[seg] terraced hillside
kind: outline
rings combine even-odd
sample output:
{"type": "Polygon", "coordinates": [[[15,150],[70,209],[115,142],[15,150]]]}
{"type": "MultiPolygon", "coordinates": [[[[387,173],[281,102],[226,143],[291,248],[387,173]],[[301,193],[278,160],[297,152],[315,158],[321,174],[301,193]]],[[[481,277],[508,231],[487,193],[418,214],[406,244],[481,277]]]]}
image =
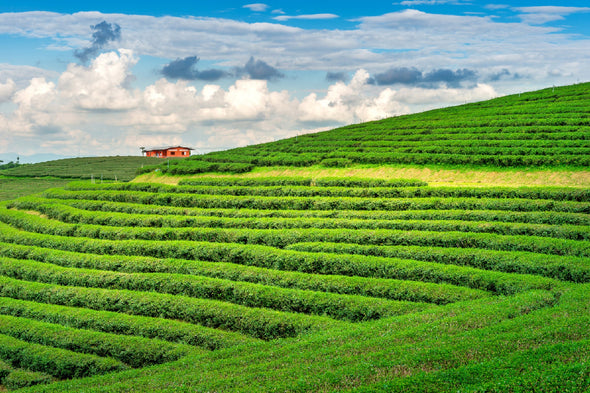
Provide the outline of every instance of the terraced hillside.
{"type": "Polygon", "coordinates": [[[348,391],[506,391],[539,387],[544,391],[583,391],[590,386],[590,190],[577,188],[444,188],[410,180],[273,178],[239,179],[206,178],[188,179],[178,186],[136,183],[95,185],[85,181],[0,205],[0,380],[8,388],[40,383],[33,391],[348,391]]]}
{"type": "Polygon", "coordinates": [[[22,388],[30,392],[497,392],[589,392],[590,386],[590,197],[588,174],[590,84],[582,84],[390,119],[171,163],[149,178],[177,182],[180,177],[167,178],[160,173],[193,174],[210,171],[255,173],[222,177],[207,175],[185,177],[174,185],[140,182],[101,184],[81,181],[0,203],[0,391],[22,388]],[[519,184],[554,184],[534,187],[466,186],[443,186],[409,179],[350,177],[381,165],[400,165],[434,164],[484,177],[490,166],[519,167],[519,184]],[[256,166],[284,165],[276,171],[320,163],[321,177],[310,167],[306,176],[280,176],[256,166]],[[548,180],[526,182],[529,171],[548,180]]]}
{"type": "Polygon", "coordinates": [[[305,135],[270,143],[196,156],[160,170],[173,174],[187,174],[216,171],[221,172],[247,172],[256,167],[273,166],[310,166],[343,167],[359,164],[381,165],[386,164],[412,164],[511,167],[590,167],[590,82],[503,97],[487,101],[343,127],[335,130],[305,135]]]}

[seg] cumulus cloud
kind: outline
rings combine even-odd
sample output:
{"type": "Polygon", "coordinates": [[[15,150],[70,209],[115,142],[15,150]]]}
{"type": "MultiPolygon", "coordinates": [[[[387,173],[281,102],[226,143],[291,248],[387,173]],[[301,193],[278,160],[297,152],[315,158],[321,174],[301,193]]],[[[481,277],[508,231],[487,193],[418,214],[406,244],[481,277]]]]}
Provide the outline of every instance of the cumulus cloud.
{"type": "Polygon", "coordinates": [[[238,76],[247,75],[250,79],[265,80],[275,80],[280,79],[285,76],[275,68],[271,66],[265,62],[261,60],[255,60],[254,57],[250,57],[249,61],[244,65],[246,66],[240,68],[236,68],[236,73],[238,76]]]}
{"type": "Polygon", "coordinates": [[[211,69],[202,71],[196,70],[196,65],[200,59],[195,56],[190,56],[182,59],[177,59],[166,65],[160,70],[161,74],[168,78],[173,79],[195,80],[212,81],[218,80],[229,75],[227,72],[219,69],[211,69]]]}
{"type": "Polygon", "coordinates": [[[433,84],[442,83],[452,87],[458,87],[462,81],[474,81],[478,75],[475,71],[467,69],[461,69],[454,71],[447,69],[437,69],[425,74],[423,77],[424,82],[433,84]]]}
{"type": "Polygon", "coordinates": [[[58,82],[61,96],[69,100],[81,109],[101,111],[108,110],[125,110],[137,106],[137,99],[128,87],[129,83],[133,78],[131,69],[138,61],[131,50],[120,49],[118,53],[114,52],[104,53],[98,56],[88,67],[71,63],[60,77],[58,82]]]}
{"type": "Polygon", "coordinates": [[[27,86],[20,89],[8,81],[1,85],[16,108],[10,113],[0,113],[0,122],[6,131],[6,143],[27,146],[40,146],[54,153],[70,153],[82,147],[87,150],[81,154],[107,154],[136,154],[137,147],[154,144],[179,143],[193,145],[206,151],[268,141],[349,123],[373,120],[413,111],[418,108],[440,105],[443,100],[463,101],[492,94],[493,90],[480,85],[472,89],[395,89],[370,84],[370,74],[364,70],[358,70],[349,82],[335,81],[324,94],[312,93],[301,99],[294,97],[287,91],[271,91],[267,80],[251,78],[249,74],[226,88],[213,84],[208,84],[198,89],[182,78],[171,82],[164,77],[142,89],[133,88],[129,81],[133,79],[132,69],[138,58],[129,50],[121,49],[117,52],[101,53],[88,66],[70,64],[55,83],[44,78],[33,78],[27,86]]]}
{"type": "Polygon", "coordinates": [[[341,122],[350,123],[356,121],[367,121],[408,112],[409,108],[401,105],[393,99],[394,91],[387,89],[375,92],[370,89],[369,81],[370,77],[368,72],[364,70],[358,70],[348,85],[342,82],[338,82],[328,88],[326,95],[319,99],[317,94],[313,93],[304,98],[299,106],[300,120],[308,122],[341,122]]]}
{"type": "Polygon", "coordinates": [[[92,40],[90,46],[74,52],[74,55],[84,63],[86,63],[89,59],[97,54],[99,50],[103,48],[110,42],[118,41],[121,37],[121,29],[119,25],[115,23],[111,24],[103,20],[101,23],[90,26],[92,31],[92,40]]]}
{"type": "Polygon", "coordinates": [[[492,72],[492,73],[487,76],[487,80],[491,82],[497,82],[503,80],[516,80],[521,79],[524,77],[518,73],[514,73],[505,68],[501,69],[502,70],[492,72]]]}

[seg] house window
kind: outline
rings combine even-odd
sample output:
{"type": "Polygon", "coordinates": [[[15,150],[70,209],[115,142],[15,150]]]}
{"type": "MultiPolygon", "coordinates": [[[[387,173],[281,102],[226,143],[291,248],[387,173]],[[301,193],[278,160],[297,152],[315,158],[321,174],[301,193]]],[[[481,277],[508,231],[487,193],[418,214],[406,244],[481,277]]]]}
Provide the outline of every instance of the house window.
{"type": "Polygon", "coordinates": [[[169,153],[171,154],[169,155],[175,155],[175,152],[173,151],[169,153]]]}

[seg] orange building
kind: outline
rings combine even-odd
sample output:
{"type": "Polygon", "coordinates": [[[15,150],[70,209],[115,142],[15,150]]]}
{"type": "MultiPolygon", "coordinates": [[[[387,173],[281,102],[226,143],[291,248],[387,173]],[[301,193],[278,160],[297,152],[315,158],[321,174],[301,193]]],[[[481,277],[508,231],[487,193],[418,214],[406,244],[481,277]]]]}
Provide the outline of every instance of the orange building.
{"type": "Polygon", "coordinates": [[[171,158],[181,158],[190,156],[190,151],[195,149],[179,146],[173,146],[175,147],[155,148],[146,150],[142,149],[142,151],[146,157],[171,158]]]}

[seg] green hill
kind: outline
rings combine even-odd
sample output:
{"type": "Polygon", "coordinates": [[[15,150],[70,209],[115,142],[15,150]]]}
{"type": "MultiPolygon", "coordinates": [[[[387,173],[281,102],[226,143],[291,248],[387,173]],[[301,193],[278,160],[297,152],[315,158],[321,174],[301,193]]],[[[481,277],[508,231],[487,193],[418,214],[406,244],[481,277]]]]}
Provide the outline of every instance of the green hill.
{"type": "Polygon", "coordinates": [[[214,171],[225,172],[247,172],[255,167],[272,166],[310,166],[343,167],[360,164],[384,165],[391,164],[444,165],[480,167],[589,167],[590,160],[590,82],[503,97],[492,100],[348,126],[329,131],[305,135],[279,141],[192,157],[162,170],[170,174],[188,174],[214,171]]]}
{"type": "Polygon", "coordinates": [[[137,170],[146,165],[152,165],[162,163],[159,159],[150,157],[130,156],[117,156],[115,157],[91,157],[64,159],[32,164],[25,164],[9,169],[0,172],[0,175],[15,177],[48,177],[74,179],[96,179],[128,181],[134,178],[137,170]]]}
{"type": "MultiPolygon", "coordinates": [[[[253,157],[253,152],[277,146],[276,157],[296,157],[300,144],[328,138],[344,141],[373,133],[353,128],[375,129],[374,124],[396,124],[387,129],[390,136],[412,121],[469,108],[486,108],[491,113],[510,112],[511,106],[496,107],[504,102],[520,102],[518,96],[387,120],[279,142],[204,156],[170,165],[174,168],[238,171],[254,168],[258,176],[188,175],[175,185],[139,182],[94,184],[86,180],[0,203],[0,390],[23,387],[30,392],[557,392],[589,392],[590,377],[590,187],[565,187],[554,179],[551,186],[521,187],[491,186],[439,186],[418,179],[354,177],[328,166],[324,176],[268,176],[252,163],[203,161],[205,157],[253,157]]],[[[566,151],[584,148],[586,112],[580,109],[568,118],[579,130],[549,132],[566,151]]],[[[579,85],[528,94],[537,101],[549,101],[555,94],[584,96],[579,85]]],[[[472,122],[460,115],[445,117],[446,128],[472,122]]],[[[547,177],[563,165],[562,161],[542,164],[547,177]]],[[[342,158],[311,151],[321,161],[342,158]]],[[[480,168],[480,164],[452,164],[458,168],[480,168]]],[[[363,151],[373,157],[383,153],[376,148],[363,151]]],[[[586,173],[576,162],[567,167],[586,173]]],[[[483,154],[500,158],[519,155],[483,154]]],[[[439,156],[439,152],[409,153],[439,156]]],[[[464,135],[440,131],[437,135],[464,135]]],[[[537,135],[531,129],[521,135],[537,135]]]]}

